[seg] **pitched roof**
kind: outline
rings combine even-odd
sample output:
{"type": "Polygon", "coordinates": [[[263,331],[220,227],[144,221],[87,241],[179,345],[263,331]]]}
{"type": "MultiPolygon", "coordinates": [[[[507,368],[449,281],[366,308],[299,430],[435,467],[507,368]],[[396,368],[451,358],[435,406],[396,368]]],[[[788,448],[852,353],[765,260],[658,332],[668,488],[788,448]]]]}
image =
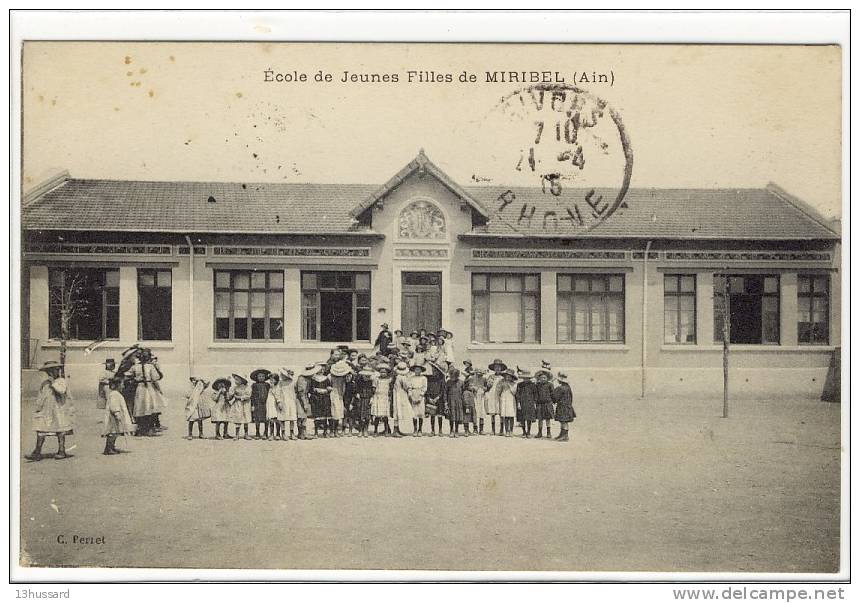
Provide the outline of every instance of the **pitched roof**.
{"type": "Polygon", "coordinates": [[[408,176],[417,171],[425,171],[433,175],[458,197],[470,205],[481,215],[485,218],[490,217],[487,208],[475,199],[468,190],[460,186],[426,156],[423,149],[420,149],[417,156],[383,185],[377,189],[370,195],[365,198],[351,210],[351,215],[356,217],[368,209],[377,201],[385,196],[404,181],[408,176]]]}
{"type": "Polygon", "coordinates": [[[299,184],[271,183],[267,184],[204,182],[168,182],[71,179],[24,207],[22,219],[23,227],[29,230],[47,230],[240,233],[267,234],[368,234],[349,213],[357,201],[369,195],[376,187],[371,185],[343,184],[299,184]]]}
{"type": "MultiPolygon", "coordinates": [[[[362,207],[381,190],[378,186],[358,184],[171,182],[66,179],[25,204],[21,221],[25,230],[109,231],[122,232],[293,234],[335,234],[378,235],[356,221],[356,208],[362,207]]],[[[517,201],[500,214],[496,213],[499,195],[510,189],[503,187],[476,186],[460,189],[489,215],[486,227],[464,236],[491,237],[527,237],[718,239],[788,240],[840,238],[824,217],[774,186],[758,189],[629,189],[624,204],[613,216],[589,231],[568,233],[544,229],[544,211],[564,212],[557,199],[537,188],[512,188],[517,201]],[[517,220],[523,203],[536,207],[531,222],[517,220]]],[[[610,199],[613,192],[597,190],[610,199]]]]}
{"type": "MultiPolygon", "coordinates": [[[[829,227],[829,221],[808,206],[802,207],[780,189],[772,185],[766,188],[726,189],[670,189],[632,188],[628,190],[621,207],[610,217],[588,231],[573,231],[568,235],[577,238],[642,238],[770,240],[839,239],[839,235],[829,227]]],[[[510,190],[516,195],[515,201],[499,213],[494,213],[483,232],[473,233],[477,236],[513,236],[552,237],[565,236],[565,229],[545,229],[543,222],[545,212],[555,211],[557,216],[565,215],[565,204],[539,188],[471,187],[470,192],[494,211],[500,207],[499,196],[510,190]],[[531,221],[518,219],[524,203],[531,215],[531,206],[536,207],[531,221]]],[[[583,198],[587,190],[569,190],[562,199],[583,198]]],[[[596,193],[613,200],[618,190],[596,189],[596,193]]]]}

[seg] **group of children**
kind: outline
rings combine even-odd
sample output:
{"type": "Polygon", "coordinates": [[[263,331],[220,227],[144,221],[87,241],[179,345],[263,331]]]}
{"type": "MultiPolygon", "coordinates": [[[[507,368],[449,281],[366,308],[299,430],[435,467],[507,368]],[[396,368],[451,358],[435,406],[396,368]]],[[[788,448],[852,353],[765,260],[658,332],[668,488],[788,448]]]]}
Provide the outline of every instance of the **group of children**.
{"type": "Polygon", "coordinates": [[[569,424],[574,420],[573,395],[566,373],[553,370],[546,361],[534,372],[517,367],[514,371],[498,358],[489,364],[486,370],[474,367],[468,359],[460,369],[447,360],[443,345],[441,354],[429,360],[426,347],[419,342],[413,349],[403,350],[396,346],[380,346],[378,339],[375,354],[368,356],[346,346],[334,347],[327,361],[309,364],[297,373],[291,369],[256,369],[247,377],[236,373],[210,382],[200,377],[192,377],[185,410],[188,426],[187,439],[192,439],[196,423],[198,438],[203,438],[203,423],[208,419],[215,424],[215,439],[307,440],[317,437],[369,436],[371,424],[375,435],[403,437],[411,422],[411,436],[425,435],[424,422],[429,422],[431,436],[443,436],[443,422],[447,419],[449,437],[458,437],[462,426],[464,436],[490,434],[512,437],[515,421],[520,424],[523,438],[531,438],[533,425],[537,423],[535,438],[552,438],[551,422],[554,418],[562,426],[555,440],[569,441],[569,424]],[[307,421],[313,421],[313,434],[309,433],[307,421]],[[252,423],[254,427],[253,437],[248,429],[252,423]]]}

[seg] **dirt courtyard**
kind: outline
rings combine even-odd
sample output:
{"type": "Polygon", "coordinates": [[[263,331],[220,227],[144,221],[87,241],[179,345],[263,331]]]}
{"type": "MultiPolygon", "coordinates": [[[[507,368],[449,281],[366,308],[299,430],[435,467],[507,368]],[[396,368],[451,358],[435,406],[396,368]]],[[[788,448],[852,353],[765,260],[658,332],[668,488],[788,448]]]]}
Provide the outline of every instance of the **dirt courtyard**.
{"type": "MultiPolygon", "coordinates": [[[[644,571],[837,572],[839,567],[840,405],[809,401],[733,402],[731,419],[719,419],[722,401],[632,400],[579,400],[570,443],[486,436],[465,438],[340,438],[303,442],[215,441],[212,424],[205,424],[207,440],[186,441],[181,401],[174,397],[164,423],[170,428],[159,437],[119,439],[125,454],[103,457],[98,411],[93,400],[76,400],[77,420],[70,460],[20,461],[22,564],[37,566],[162,567],[203,568],[644,571]]],[[[22,455],[32,449],[29,399],[22,406],[22,455]]],[[[49,438],[44,451],[54,453],[56,441],[49,438]]]]}

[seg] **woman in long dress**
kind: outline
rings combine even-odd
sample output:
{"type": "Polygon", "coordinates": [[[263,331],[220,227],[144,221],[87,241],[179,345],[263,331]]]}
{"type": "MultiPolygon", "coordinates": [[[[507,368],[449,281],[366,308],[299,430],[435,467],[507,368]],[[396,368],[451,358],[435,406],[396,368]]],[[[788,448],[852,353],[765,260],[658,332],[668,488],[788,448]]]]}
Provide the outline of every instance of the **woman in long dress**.
{"type": "Polygon", "coordinates": [[[409,387],[410,373],[408,365],[403,360],[396,365],[394,373],[395,374],[394,381],[392,385],[393,391],[392,403],[394,422],[394,437],[401,437],[404,435],[401,430],[401,425],[406,424],[414,417],[411,403],[409,397],[409,387]]]}
{"type": "Polygon", "coordinates": [[[134,416],[137,422],[139,432],[143,435],[150,436],[155,435],[157,430],[156,415],[160,414],[167,405],[158,382],[162,379],[163,375],[157,363],[152,361],[151,353],[144,349],[136,358],[130,370],[131,377],[136,384],[134,403],[134,416]]]}
{"type": "Polygon", "coordinates": [[[34,450],[31,454],[25,456],[28,460],[37,461],[42,459],[42,448],[46,437],[50,435],[58,437],[58,451],[54,458],[60,460],[68,458],[65,448],[65,437],[73,433],[73,421],[74,409],[67,395],[67,384],[63,374],[63,366],[53,361],[48,361],[39,369],[47,375],[42,381],[33,411],[32,428],[36,435],[36,442],[34,450]]]}

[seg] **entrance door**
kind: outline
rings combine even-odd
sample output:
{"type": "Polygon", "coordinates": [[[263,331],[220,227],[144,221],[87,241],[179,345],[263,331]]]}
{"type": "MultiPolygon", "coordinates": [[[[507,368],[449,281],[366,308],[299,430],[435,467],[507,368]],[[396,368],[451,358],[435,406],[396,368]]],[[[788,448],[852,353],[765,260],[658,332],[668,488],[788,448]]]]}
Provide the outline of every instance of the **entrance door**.
{"type": "Polygon", "coordinates": [[[428,332],[437,330],[442,327],[442,305],[441,272],[402,272],[401,330],[407,335],[414,330],[426,329],[428,332]]]}

